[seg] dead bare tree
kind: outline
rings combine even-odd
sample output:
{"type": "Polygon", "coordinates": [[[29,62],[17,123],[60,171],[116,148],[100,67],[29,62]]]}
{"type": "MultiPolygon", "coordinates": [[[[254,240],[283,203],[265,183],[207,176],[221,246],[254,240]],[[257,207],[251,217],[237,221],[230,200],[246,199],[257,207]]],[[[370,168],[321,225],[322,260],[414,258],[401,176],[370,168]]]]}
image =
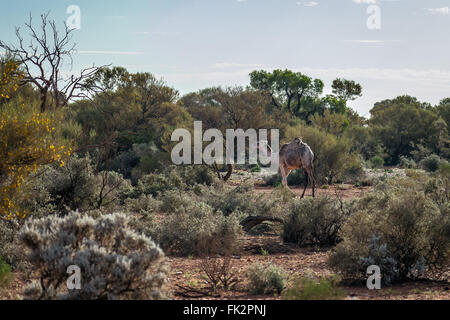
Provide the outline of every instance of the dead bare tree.
{"type": "Polygon", "coordinates": [[[22,80],[21,84],[31,83],[39,90],[40,96],[40,109],[43,113],[49,105],[56,107],[65,106],[72,100],[78,98],[87,98],[93,93],[97,92],[99,88],[87,81],[97,74],[96,73],[105,66],[98,67],[94,66],[82,69],[78,75],[64,76],[62,70],[64,65],[67,61],[72,69],[73,63],[72,55],[76,52],[76,44],[72,42],[72,33],[75,29],[70,29],[64,24],[64,30],[60,33],[57,28],[55,21],[48,19],[49,13],[41,15],[41,23],[40,28],[35,28],[32,23],[32,18],[31,13],[28,21],[25,25],[30,37],[30,43],[26,44],[18,26],[15,32],[18,41],[18,45],[9,45],[0,39],[0,47],[19,61],[24,70],[25,75],[22,80]]]}

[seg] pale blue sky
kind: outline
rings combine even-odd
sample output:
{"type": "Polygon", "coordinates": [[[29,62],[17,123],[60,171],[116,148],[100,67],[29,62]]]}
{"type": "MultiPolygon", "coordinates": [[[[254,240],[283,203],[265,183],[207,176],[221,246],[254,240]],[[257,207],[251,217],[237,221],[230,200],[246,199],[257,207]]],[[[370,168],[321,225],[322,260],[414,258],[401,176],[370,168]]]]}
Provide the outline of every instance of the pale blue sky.
{"type": "Polygon", "coordinates": [[[210,86],[223,85],[248,85],[248,72],[258,69],[290,68],[324,80],[328,91],[333,78],[340,77],[353,79],[363,84],[364,96],[351,104],[361,114],[367,115],[374,102],[402,94],[410,94],[433,104],[450,95],[450,0],[321,0],[309,1],[287,0],[133,0],[126,1],[107,0],[31,0],[9,1],[1,0],[0,15],[0,38],[8,42],[14,41],[14,26],[23,25],[31,11],[37,23],[38,14],[49,11],[53,19],[62,24],[67,18],[66,10],[69,5],[78,5],[81,10],[81,30],[77,30],[74,37],[79,53],[74,57],[76,69],[94,63],[120,65],[132,71],[148,71],[164,79],[183,94],[210,86]],[[370,3],[376,3],[381,9],[381,30],[369,30],[365,24],[369,16],[366,11],[370,3]]]}

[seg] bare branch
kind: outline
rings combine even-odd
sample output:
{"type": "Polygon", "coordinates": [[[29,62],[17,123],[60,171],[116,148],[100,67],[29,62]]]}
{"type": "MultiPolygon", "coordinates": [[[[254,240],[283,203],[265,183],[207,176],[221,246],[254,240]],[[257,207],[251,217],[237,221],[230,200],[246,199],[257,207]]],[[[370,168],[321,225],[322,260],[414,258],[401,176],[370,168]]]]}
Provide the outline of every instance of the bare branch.
{"type": "Polygon", "coordinates": [[[7,44],[0,40],[0,48],[4,49],[20,62],[24,69],[25,75],[22,81],[22,85],[30,83],[34,85],[40,92],[41,105],[41,112],[45,111],[47,107],[52,106],[55,108],[68,105],[71,100],[82,98],[89,98],[89,95],[99,92],[100,88],[93,86],[91,87],[88,80],[95,76],[104,66],[98,67],[94,66],[83,69],[77,77],[73,75],[64,77],[61,72],[65,62],[68,61],[71,69],[73,65],[73,60],[72,56],[76,51],[76,44],[72,42],[73,30],[64,25],[64,29],[61,33],[57,27],[55,21],[48,19],[49,13],[41,14],[40,24],[40,28],[36,29],[33,25],[33,21],[31,13],[28,22],[24,23],[29,34],[30,42],[27,46],[24,43],[24,39],[18,26],[15,31],[18,42],[17,46],[7,44]],[[51,101],[48,97],[52,97],[51,101]]]}

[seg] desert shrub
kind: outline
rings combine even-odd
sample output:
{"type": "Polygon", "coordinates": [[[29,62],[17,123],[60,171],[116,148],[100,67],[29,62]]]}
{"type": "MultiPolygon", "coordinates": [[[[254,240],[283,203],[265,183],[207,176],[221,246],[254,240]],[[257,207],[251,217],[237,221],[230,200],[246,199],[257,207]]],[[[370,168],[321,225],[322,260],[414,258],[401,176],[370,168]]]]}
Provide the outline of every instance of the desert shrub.
{"type": "Polygon", "coordinates": [[[203,165],[193,166],[172,166],[163,172],[159,173],[153,173],[143,176],[138,182],[134,191],[133,197],[138,197],[143,194],[156,196],[170,190],[187,190],[195,188],[198,184],[210,186],[217,182],[218,180],[213,171],[210,167],[203,165]]]}
{"type": "Polygon", "coordinates": [[[177,177],[168,177],[162,174],[153,173],[144,176],[139,180],[134,190],[133,198],[134,197],[136,198],[142,195],[149,195],[156,196],[166,191],[174,189],[182,184],[181,178],[177,177]]]}
{"type": "MultiPolygon", "coordinates": [[[[114,171],[118,172],[124,175],[128,179],[132,178],[132,170],[139,164],[140,158],[135,149],[135,145],[133,145],[133,149],[121,152],[114,158],[109,161],[108,165],[108,169],[114,171]]],[[[138,179],[142,178],[138,175],[138,179]]],[[[137,180],[134,182],[137,183],[137,180]]]]}
{"type": "Polygon", "coordinates": [[[289,215],[285,221],[284,225],[283,236],[283,241],[297,244],[301,246],[310,245],[328,246],[337,244],[340,240],[339,231],[350,213],[349,209],[337,199],[333,199],[327,196],[320,196],[315,198],[296,199],[291,205],[289,209],[289,215]]]}
{"type": "Polygon", "coordinates": [[[149,195],[141,195],[139,198],[135,199],[132,198],[128,198],[124,200],[124,205],[126,209],[130,212],[134,213],[138,213],[146,215],[154,213],[159,209],[161,205],[161,201],[157,200],[153,196],[149,195]]]}
{"type": "Polygon", "coordinates": [[[340,280],[338,276],[322,277],[317,279],[309,275],[307,275],[302,277],[297,281],[293,287],[286,289],[283,295],[283,298],[289,300],[339,300],[344,298],[346,294],[338,285],[340,280]]]}
{"type": "Polygon", "coordinates": [[[95,191],[94,196],[91,207],[92,209],[97,210],[109,211],[109,212],[120,209],[127,194],[132,187],[129,181],[124,179],[122,175],[116,172],[112,171],[102,171],[95,174],[95,186],[93,186],[95,191]]]}
{"type": "Polygon", "coordinates": [[[248,285],[248,290],[253,294],[280,294],[286,286],[288,277],[286,271],[280,267],[274,264],[270,263],[266,265],[262,265],[258,263],[251,265],[248,269],[247,274],[249,282],[248,285]]]}
{"type": "Polygon", "coordinates": [[[406,168],[411,169],[416,167],[417,166],[414,160],[410,158],[404,157],[406,156],[401,156],[400,159],[399,166],[402,168],[406,168]]]}
{"type": "MultiPolygon", "coordinates": [[[[0,108],[0,216],[10,219],[17,218],[25,218],[29,213],[16,204],[16,197],[22,195],[22,187],[26,178],[41,167],[51,163],[57,163],[57,165],[64,166],[66,157],[70,155],[71,149],[59,141],[57,121],[54,120],[57,112],[45,114],[37,113],[31,108],[27,100],[27,106],[16,101],[12,101],[11,105],[7,103],[0,108]]],[[[11,69],[6,70],[0,65],[1,72],[0,79],[0,90],[2,94],[0,98],[0,103],[10,99],[9,94],[3,94],[5,84],[9,82],[8,86],[18,89],[18,83],[13,84],[7,76],[11,69]]]]}
{"type": "Polygon", "coordinates": [[[204,165],[192,165],[190,166],[184,166],[176,167],[176,169],[179,173],[185,183],[190,186],[197,184],[205,185],[210,186],[217,182],[218,178],[213,170],[210,166],[204,165]]]}
{"type": "Polygon", "coordinates": [[[362,158],[357,154],[353,153],[348,159],[346,166],[342,174],[339,175],[336,182],[341,181],[339,182],[347,183],[356,184],[366,179],[366,174],[364,170],[362,158]]]}
{"type": "Polygon", "coordinates": [[[78,210],[83,211],[92,208],[94,199],[96,194],[96,181],[94,171],[89,157],[83,158],[72,157],[64,167],[54,166],[49,166],[38,176],[37,183],[42,184],[50,195],[51,202],[54,206],[55,210],[64,214],[71,210],[78,210]]]}
{"type": "Polygon", "coordinates": [[[424,159],[420,161],[420,167],[429,172],[434,172],[438,170],[441,163],[441,160],[439,156],[434,154],[424,158],[424,159]]]}
{"type": "Polygon", "coordinates": [[[154,142],[148,143],[134,144],[131,150],[124,154],[124,157],[117,160],[127,160],[132,161],[130,164],[124,163],[121,166],[122,170],[128,171],[131,171],[131,178],[134,184],[145,175],[149,173],[152,173],[162,169],[170,163],[170,154],[159,149],[154,142]],[[133,167],[124,167],[127,165],[133,165],[133,167]],[[133,163],[133,160],[137,162],[133,163]]]}
{"type": "Polygon", "coordinates": [[[285,209],[284,207],[286,202],[290,201],[292,193],[284,189],[277,189],[271,194],[255,194],[253,182],[249,181],[244,181],[239,186],[232,188],[224,186],[220,186],[219,188],[210,188],[202,190],[200,196],[203,201],[211,206],[216,211],[220,211],[226,216],[234,213],[239,212],[242,219],[243,219],[250,215],[274,217],[280,217],[284,216],[285,209]]]}
{"type": "MultiPolygon", "coordinates": [[[[374,236],[369,240],[367,257],[360,257],[359,264],[361,265],[361,269],[366,270],[370,266],[374,265],[379,266],[382,271],[383,275],[383,283],[389,285],[395,281],[400,278],[399,270],[396,265],[397,265],[397,261],[391,256],[387,249],[387,244],[381,244],[379,237],[374,236]]],[[[423,266],[422,261],[419,263],[423,266]]],[[[425,272],[421,269],[421,273],[425,272]]],[[[422,266],[417,265],[418,268],[422,266]]]]}
{"type": "Polygon", "coordinates": [[[17,206],[24,211],[28,212],[30,216],[37,217],[41,217],[46,215],[56,210],[56,201],[52,197],[49,191],[49,185],[50,181],[44,181],[45,177],[41,176],[46,174],[47,166],[37,172],[37,178],[33,175],[29,176],[24,183],[22,190],[23,191],[17,201],[17,206]]]}
{"type": "Polygon", "coordinates": [[[235,271],[233,267],[232,257],[228,255],[224,257],[218,258],[204,257],[200,265],[201,269],[205,275],[204,278],[211,286],[213,290],[216,290],[220,285],[226,290],[232,289],[238,282],[239,280],[235,271]]]}
{"type": "Polygon", "coordinates": [[[167,213],[172,213],[183,208],[187,206],[194,201],[194,195],[188,192],[184,192],[179,190],[169,190],[160,195],[159,199],[161,203],[160,208],[161,211],[167,213]]]}
{"type": "Polygon", "coordinates": [[[14,241],[16,236],[17,230],[17,223],[13,220],[0,219],[0,257],[6,258],[7,262],[11,263],[11,260],[8,258],[11,252],[11,247],[14,247],[14,241]]]}
{"type": "Polygon", "coordinates": [[[166,280],[166,272],[163,261],[164,254],[154,242],[147,237],[136,233],[128,227],[128,217],[122,214],[103,215],[96,219],[73,212],[64,217],[50,216],[39,219],[28,220],[19,234],[22,243],[28,250],[28,258],[33,265],[40,278],[38,282],[33,283],[25,289],[25,297],[31,299],[155,299],[164,297],[163,286],[166,280]],[[66,290],[65,285],[67,278],[67,268],[73,264],[81,269],[82,281],[80,290],[66,290]]]}
{"type": "Polygon", "coordinates": [[[11,267],[5,262],[1,256],[0,257],[0,289],[4,288],[5,287],[11,282],[12,278],[11,267]]]}
{"type": "Polygon", "coordinates": [[[205,202],[217,211],[221,211],[225,215],[229,215],[234,212],[239,211],[246,213],[252,212],[252,205],[254,202],[253,183],[250,181],[245,181],[238,186],[234,188],[210,188],[203,191],[203,197],[205,202]]]}
{"type": "MultiPolygon", "coordinates": [[[[291,186],[300,185],[304,185],[306,181],[306,176],[303,169],[299,169],[291,172],[288,177],[288,185],[291,186]]],[[[282,177],[280,171],[277,172],[279,173],[269,176],[267,176],[263,178],[266,185],[271,186],[275,186],[273,187],[280,186],[282,183],[282,177]]]]}
{"type": "Polygon", "coordinates": [[[447,266],[450,259],[450,208],[447,200],[442,199],[443,195],[438,190],[431,190],[427,193],[424,186],[431,180],[421,181],[416,178],[402,178],[378,185],[375,190],[359,201],[355,211],[345,224],[341,234],[343,240],[335,249],[329,260],[330,266],[347,278],[364,279],[368,265],[377,264],[381,267],[382,279],[385,284],[412,279],[422,276],[428,270],[438,270],[447,266]]]}
{"type": "Polygon", "coordinates": [[[30,178],[26,187],[28,197],[21,200],[21,205],[32,212],[34,217],[38,217],[55,212],[64,215],[73,210],[78,210],[82,212],[98,209],[111,210],[117,209],[120,205],[123,198],[124,190],[131,188],[129,181],[124,179],[121,174],[110,171],[95,172],[89,157],[81,158],[74,156],[67,160],[65,166],[53,165],[47,166],[30,178]]]}
{"type": "Polygon", "coordinates": [[[379,156],[375,156],[370,159],[371,167],[374,168],[381,168],[384,164],[384,159],[379,156]]]}
{"type": "Polygon", "coordinates": [[[195,255],[200,256],[205,255],[229,253],[235,251],[236,241],[238,236],[241,231],[241,227],[236,214],[225,216],[219,211],[214,211],[214,209],[205,203],[197,201],[192,201],[184,207],[179,208],[165,219],[158,228],[152,231],[155,239],[157,239],[164,250],[173,254],[184,255],[195,255]]]}
{"type": "Polygon", "coordinates": [[[352,157],[351,148],[352,144],[350,140],[344,137],[338,137],[315,128],[304,126],[301,129],[300,136],[302,136],[304,141],[311,147],[315,155],[314,166],[314,177],[318,183],[325,183],[332,184],[335,179],[339,179],[342,174],[343,174],[350,164],[353,165],[352,157]]]}
{"type": "Polygon", "coordinates": [[[281,185],[282,181],[281,173],[278,170],[278,173],[276,174],[265,176],[263,177],[264,183],[267,186],[277,187],[281,185]]]}
{"type": "Polygon", "coordinates": [[[440,165],[439,172],[439,177],[442,179],[444,192],[445,195],[447,200],[449,200],[450,198],[450,163],[446,162],[440,165]]]}
{"type": "Polygon", "coordinates": [[[0,257],[2,257],[3,261],[9,265],[15,270],[22,270],[26,269],[27,265],[22,248],[19,245],[17,236],[20,229],[20,223],[16,220],[12,220],[0,219],[0,257]]]}

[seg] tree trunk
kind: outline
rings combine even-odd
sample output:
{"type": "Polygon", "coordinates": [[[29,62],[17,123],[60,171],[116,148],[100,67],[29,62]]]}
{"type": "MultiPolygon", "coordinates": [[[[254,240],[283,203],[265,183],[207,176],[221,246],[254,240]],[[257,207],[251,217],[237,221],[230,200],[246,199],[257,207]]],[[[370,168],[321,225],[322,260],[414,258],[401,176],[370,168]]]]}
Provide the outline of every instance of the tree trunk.
{"type": "Polygon", "coordinates": [[[233,166],[230,164],[228,164],[227,167],[228,170],[226,175],[225,176],[224,178],[223,176],[223,180],[226,181],[231,177],[233,169],[233,166]]]}
{"type": "Polygon", "coordinates": [[[40,107],[40,112],[43,113],[45,112],[47,103],[47,89],[46,91],[45,89],[41,91],[40,98],[41,102],[40,107]]]}
{"type": "Polygon", "coordinates": [[[282,219],[278,218],[263,216],[249,216],[240,223],[242,226],[244,231],[248,232],[249,231],[254,227],[266,221],[283,223],[284,222],[282,219]]]}

